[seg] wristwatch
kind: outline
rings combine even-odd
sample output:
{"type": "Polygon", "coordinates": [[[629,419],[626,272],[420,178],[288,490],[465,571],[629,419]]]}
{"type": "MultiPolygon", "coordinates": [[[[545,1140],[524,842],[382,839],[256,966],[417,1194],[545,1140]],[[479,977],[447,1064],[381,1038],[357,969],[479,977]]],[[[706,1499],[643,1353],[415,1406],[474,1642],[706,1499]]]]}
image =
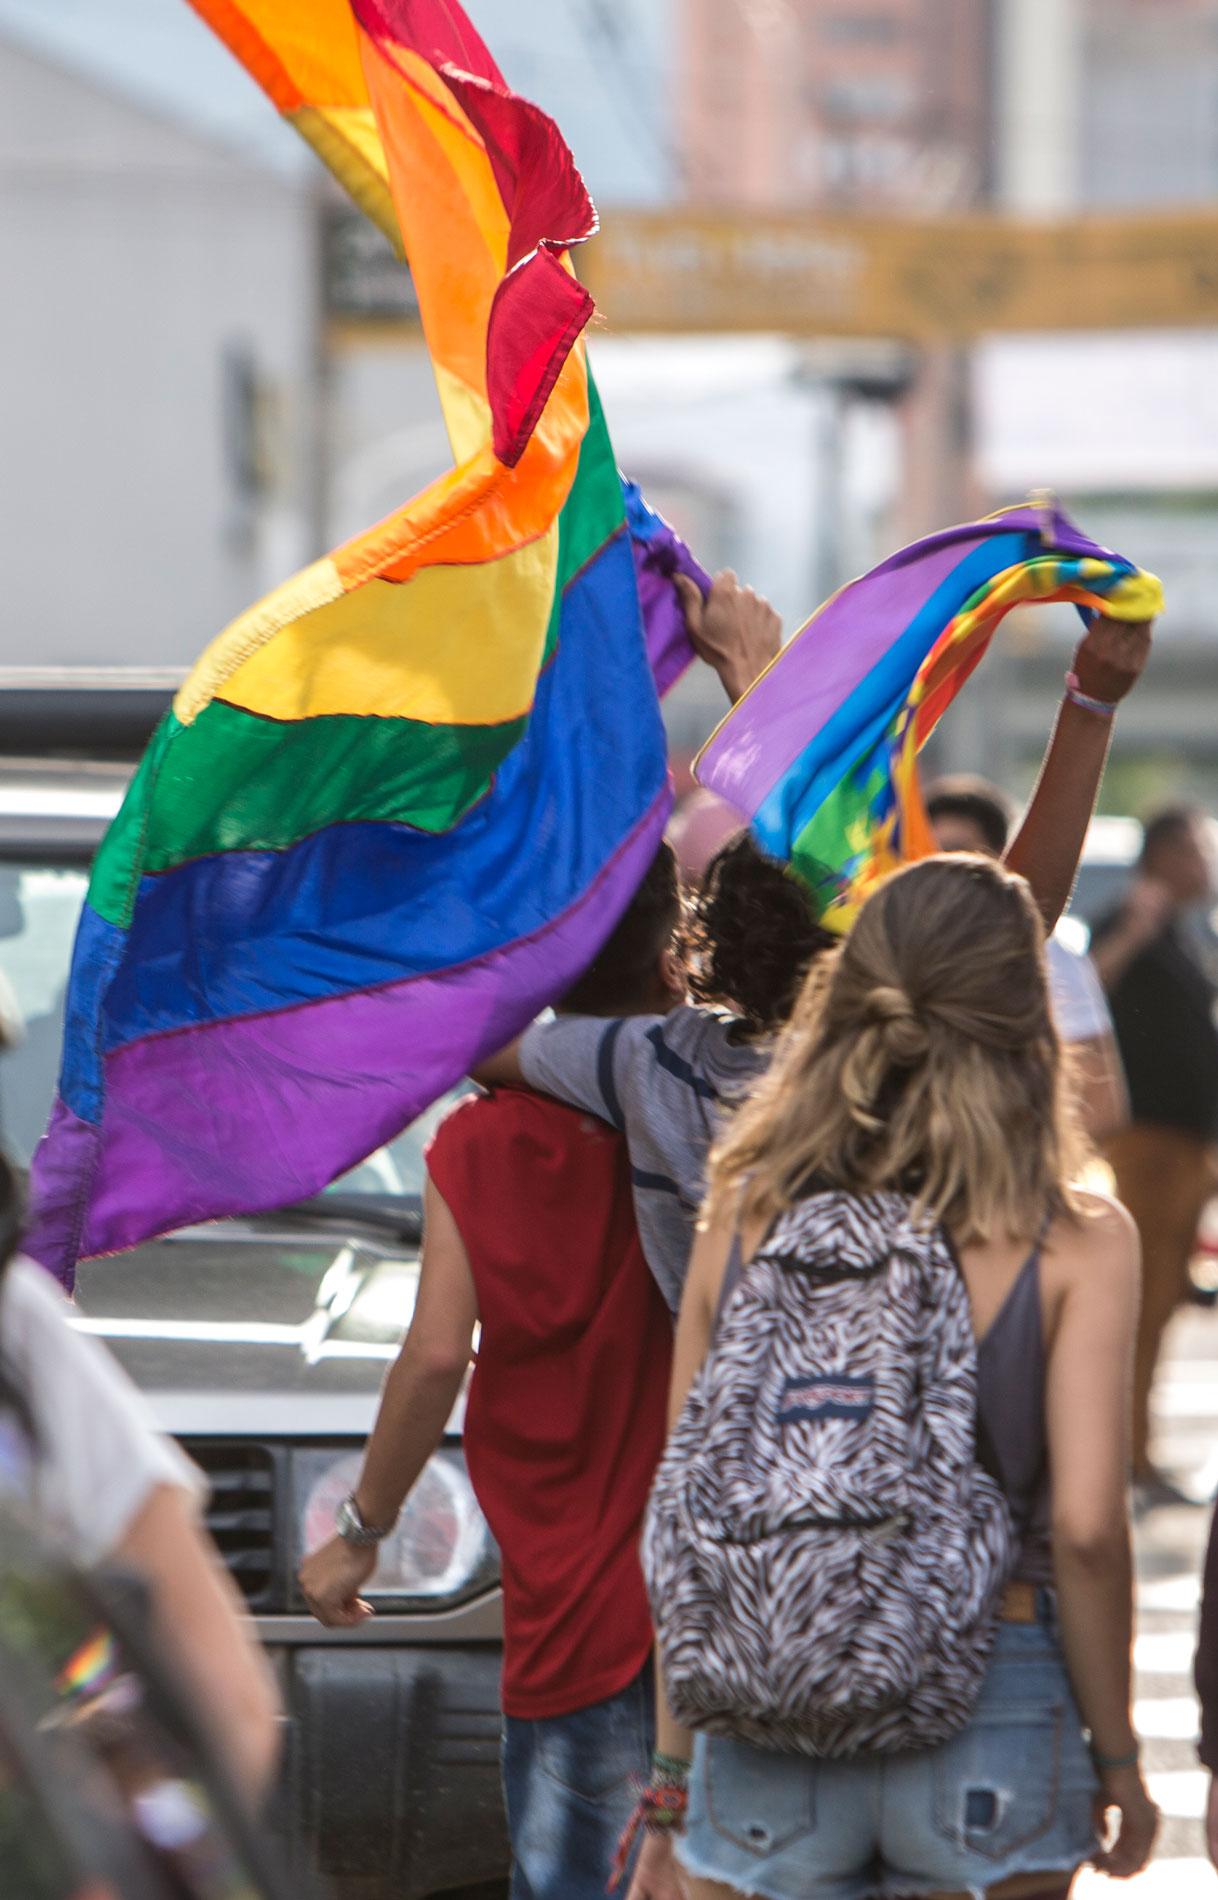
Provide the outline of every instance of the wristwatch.
{"type": "Polygon", "coordinates": [[[370,1526],[364,1522],[355,1499],[355,1493],[351,1493],[341,1501],[335,1515],[336,1531],[346,1542],[355,1547],[364,1548],[379,1544],[394,1528],[394,1524],[383,1526],[370,1526]]]}

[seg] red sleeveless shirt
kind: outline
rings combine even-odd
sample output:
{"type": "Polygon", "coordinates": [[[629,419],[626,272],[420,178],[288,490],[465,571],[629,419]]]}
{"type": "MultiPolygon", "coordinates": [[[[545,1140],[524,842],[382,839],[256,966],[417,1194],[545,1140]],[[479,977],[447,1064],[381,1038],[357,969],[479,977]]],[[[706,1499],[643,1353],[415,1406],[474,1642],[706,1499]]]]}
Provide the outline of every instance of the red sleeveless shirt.
{"type": "Polygon", "coordinates": [[[668,1310],[644,1260],[635,1225],[628,1158],[622,1136],[582,1112],[523,1090],[507,1089],[460,1102],[438,1129],[426,1157],[432,1180],[451,1211],[468,1254],[481,1322],[481,1340],[466,1413],[464,1447],[471,1481],[501,1551],[505,1625],[502,1707],[509,1716],[537,1718],[564,1714],[614,1695],[635,1677],[649,1653],[652,1635],[638,1552],[643,1510],[665,1438],[671,1328],[668,1310]]]}

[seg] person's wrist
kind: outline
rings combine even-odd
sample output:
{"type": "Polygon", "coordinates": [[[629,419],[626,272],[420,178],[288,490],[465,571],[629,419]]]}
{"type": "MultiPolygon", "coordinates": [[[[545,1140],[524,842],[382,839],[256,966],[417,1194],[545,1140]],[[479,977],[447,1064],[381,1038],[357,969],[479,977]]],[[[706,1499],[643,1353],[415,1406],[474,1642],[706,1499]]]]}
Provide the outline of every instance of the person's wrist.
{"type": "Polygon", "coordinates": [[[611,1892],[624,1876],[636,1840],[641,1832],[648,1837],[660,1836],[670,1842],[673,1835],[683,1832],[688,1801],[689,1761],[657,1750],[654,1754],[650,1781],[642,1791],[617,1843],[610,1883],[611,1892]]]}
{"type": "Polygon", "coordinates": [[[1112,721],[1118,709],[1119,697],[1112,696],[1111,687],[1104,683],[1086,680],[1076,669],[1066,673],[1064,697],[1066,702],[1085,714],[1103,720],[1112,721]]]}
{"type": "Polygon", "coordinates": [[[1098,1774],[1105,1780],[1111,1777],[1132,1776],[1140,1778],[1141,1766],[1141,1743],[1137,1737],[1131,1734],[1109,1749],[1101,1748],[1092,1736],[1088,1745],[1092,1762],[1098,1774]]]}
{"type": "Polygon", "coordinates": [[[336,1514],[336,1527],[338,1534],[351,1548],[369,1550],[380,1544],[395,1528],[398,1513],[394,1513],[392,1517],[379,1518],[361,1497],[358,1490],[349,1494],[341,1503],[336,1514]]]}

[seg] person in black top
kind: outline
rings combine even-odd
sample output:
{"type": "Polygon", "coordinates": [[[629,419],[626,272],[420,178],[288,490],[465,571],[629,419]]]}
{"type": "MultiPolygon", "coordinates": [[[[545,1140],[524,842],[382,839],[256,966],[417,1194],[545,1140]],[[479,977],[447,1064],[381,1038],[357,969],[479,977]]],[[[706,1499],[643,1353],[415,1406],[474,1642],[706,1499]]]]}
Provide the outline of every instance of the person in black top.
{"type": "Polygon", "coordinates": [[[1218,1514],[1216,1510],[1212,1523],[1204,1570],[1198,1643],[1195,1660],[1194,1674],[1200,1709],[1199,1759],[1210,1775],[1206,1817],[1207,1846],[1211,1858],[1218,1866],[1218,1514]]]}
{"type": "Polygon", "coordinates": [[[1107,991],[1131,1100],[1132,1122],[1106,1144],[1120,1196],[1136,1220],[1142,1241],[1143,1286],[1134,1382],[1134,1475],[1146,1502],[1166,1501],[1174,1490],[1151,1463],[1149,1449],[1150,1396],[1165,1327],[1187,1291],[1189,1263],[1202,1210],[1217,1186],[1212,1145],[1218,1136],[1218,967],[1209,968],[1203,932],[1190,928],[1189,914],[1214,897],[1214,868],[1205,814],[1192,806],[1172,806],[1147,821],[1138,869],[1119,907],[1096,925],[1092,942],[1093,960],[1107,991]]]}

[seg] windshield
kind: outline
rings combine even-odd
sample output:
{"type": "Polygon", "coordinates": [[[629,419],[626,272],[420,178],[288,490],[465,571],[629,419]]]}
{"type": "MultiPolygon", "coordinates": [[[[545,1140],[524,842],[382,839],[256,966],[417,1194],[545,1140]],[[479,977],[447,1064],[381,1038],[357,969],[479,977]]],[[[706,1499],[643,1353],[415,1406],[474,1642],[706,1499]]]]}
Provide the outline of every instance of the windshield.
{"type": "MultiPolygon", "coordinates": [[[[82,868],[0,861],[0,978],[6,1019],[15,1015],[24,1027],[20,1041],[0,1055],[0,1137],[17,1165],[26,1169],[47,1122],[55,1094],[62,1040],[64,1004],[75,928],[88,880],[82,868]]],[[[451,1098],[444,1098],[390,1143],[376,1151],[333,1185],[336,1191],[375,1194],[422,1193],[424,1147],[451,1098]]]]}

